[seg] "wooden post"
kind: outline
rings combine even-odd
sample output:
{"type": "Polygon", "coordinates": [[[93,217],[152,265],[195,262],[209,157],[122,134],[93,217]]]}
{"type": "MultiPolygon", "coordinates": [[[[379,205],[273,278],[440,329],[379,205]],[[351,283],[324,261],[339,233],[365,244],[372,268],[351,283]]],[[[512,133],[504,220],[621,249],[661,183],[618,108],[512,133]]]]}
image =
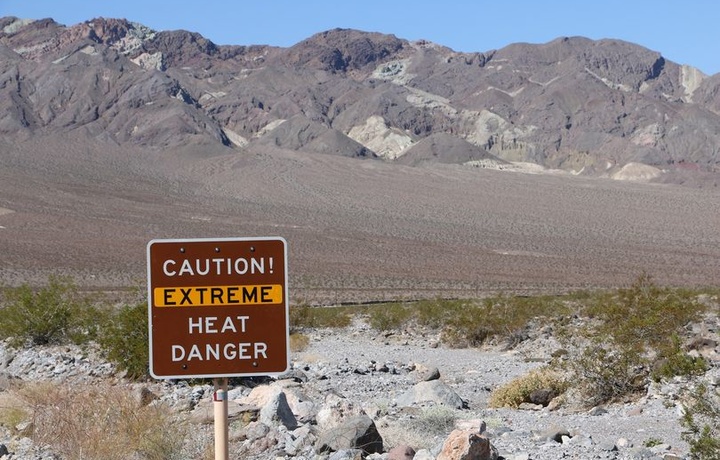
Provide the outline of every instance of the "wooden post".
{"type": "Polygon", "coordinates": [[[214,417],[214,430],[215,460],[228,460],[229,449],[228,440],[228,398],[227,394],[228,378],[222,378],[220,379],[213,379],[214,391],[213,397],[214,417]]]}

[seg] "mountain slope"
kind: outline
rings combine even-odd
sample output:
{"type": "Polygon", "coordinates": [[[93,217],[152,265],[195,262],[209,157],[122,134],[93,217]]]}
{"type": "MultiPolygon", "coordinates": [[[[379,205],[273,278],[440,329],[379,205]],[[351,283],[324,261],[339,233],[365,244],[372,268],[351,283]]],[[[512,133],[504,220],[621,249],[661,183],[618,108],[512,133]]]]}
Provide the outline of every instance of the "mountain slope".
{"type": "MultiPolygon", "coordinates": [[[[688,170],[698,170],[698,183],[708,185],[718,171],[720,135],[719,79],[668,61],[659,54],[628,42],[566,37],[541,45],[515,44],[482,53],[460,53],[429,42],[410,42],[388,35],[341,29],[319,33],[289,48],[261,46],[218,46],[198,34],[184,31],[157,32],[125,20],[99,18],[69,27],[48,20],[28,21],[0,18],[0,46],[3,104],[0,127],[5,135],[22,137],[37,132],[62,132],[82,127],[88,135],[115,143],[159,147],[217,144],[237,149],[251,145],[284,121],[299,116],[335,132],[336,141],[346,135],[387,161],[402,157],[406,150],[428,136],[442,134],[462,139],[506,162],[528,162],[577,174],[611,177],[629,163],[647,164],[665,172],[656,181],[687,180],[688,170]]],[[[324,141],[320,150],[354,156],[363,150],[345,140],[333,148],[324,141]]],[[[316,148],[303,142],[290,148],[310,151],[316,148]]]]}

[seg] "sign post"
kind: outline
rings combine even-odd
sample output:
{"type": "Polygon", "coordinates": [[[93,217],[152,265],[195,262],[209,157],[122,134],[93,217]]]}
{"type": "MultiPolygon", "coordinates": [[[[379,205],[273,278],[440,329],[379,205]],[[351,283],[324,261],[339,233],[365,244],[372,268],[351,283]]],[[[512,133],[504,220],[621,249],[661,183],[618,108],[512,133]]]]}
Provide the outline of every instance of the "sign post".
{"type": "Polygon", "coordinates": [[[147,246],[149,345],[149,368],[151,376],[158,379],[213,378],[215,383],[214,404],[216,435],[216,459],[227,459],[227,377],[275,375],[285,372],[289,367],[289,330],[287,290],[287,243],[280,237],[256,238],[184,239],[151,240],[147,246]],[[219,437],[226,447],[218,448],[219,437]]]}

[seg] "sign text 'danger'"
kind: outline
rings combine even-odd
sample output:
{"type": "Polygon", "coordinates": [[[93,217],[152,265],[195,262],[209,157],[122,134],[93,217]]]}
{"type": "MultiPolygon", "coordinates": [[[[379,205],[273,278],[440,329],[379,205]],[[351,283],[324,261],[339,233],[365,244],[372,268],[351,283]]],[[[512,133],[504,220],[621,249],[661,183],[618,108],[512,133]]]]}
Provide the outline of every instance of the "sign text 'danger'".
{"type": "Polygon", "coordinates": [[[175,287],[158,287],[153,290],[154,305],[158,307],[191,307],[249,305],[278,304],[283,303],[283,290],[281,285],[273,284],[272,285],[226,286],[175,287]]]}

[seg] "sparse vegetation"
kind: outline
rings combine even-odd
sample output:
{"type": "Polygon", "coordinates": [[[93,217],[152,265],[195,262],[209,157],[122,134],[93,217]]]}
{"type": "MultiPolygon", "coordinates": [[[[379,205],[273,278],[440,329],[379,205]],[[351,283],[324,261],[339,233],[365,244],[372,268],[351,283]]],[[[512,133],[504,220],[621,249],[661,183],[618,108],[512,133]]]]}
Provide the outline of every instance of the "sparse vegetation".
{"type": "Polygon", "coordinates": [[[521,403],[531,402],[531,394],[536,391],[541,390],[547,390],[556,395],[562,395],[568,387],[568,383],[555,369],[545,366],[534,370],[523,376],[519,377],[496,389],[492,393],[489,402],[490,407],[506,407],[517,408],[521,403]]]}
{"type": "Polygon", "coordinates": [[[132,379],[143,379],[148,376],[149,366],[149,346],[147,302],[139,302],[133,305],[125,305],[115,311],[103,325],[103,332],[99,338],[99,342],[106,357],[117,365],[119,369],[126,372],[126,376],[132,379]]]}
{"type": "Polygon", "coordinates": [[[696,375],[704,371],[706,363],[700,358],[693,358],[682,351],[678,337],[689,323],[699,320],[706,307],[698,301],[698,294],[685,290],[659,287],[645,274],[641,274],[629,288],[620,289],[615,293],[601,294],[589,299],[579,311],[588,317],[587,325],[581,330],[574,346],[582,350],[579,358],[569,363],[569,367],[574,376],[573,380],[586,397],[586,401],[591,405],[620,399],[642,392],[651,377],[657,379],[679,375],[696,375]],[[658,363],[653,369],[652,362],[658,363]]]}
{"type": "Polygon", "coordinates": [[[79,343],[96,338],[105,311],[93,306],[90,297],[81,295],[71,279],[51,276],[46,286],[35,290],[26,284],[4,290],[3,302],[0,308],[0,338],[9,338],[14,346],[18,346],[28,343],[34,345],[42,345],[74,342],[79,343]]]}
{"type": "Polygon", "coordinates": [[[289,347],[292,352],[300,352],[305,350],[309,344],[309,338],[308,336],[298,332],[290,333],[289,340],[289,347]]]}
{"type": "Polygon", "coordinates": [[[682,419],[682,424],[685,430],[682,437],[689,443],[692,460],[720,460],[720,391],[717,387],[711,388],[701,383],[695,390],[688,394],[682,419]]]}
{"type": "Polygon", "coordinates": [[[141,406],[129,387],[104,385],[82,386],[43,384],[34,384],[22,387],[15,391],[16,396],[26,410],[26,416],[31,428],[30,437],[37,443],[51,446],[62,457],[71,460],[77,460],[90,458],[107,460],[133,458],[145,460],[161,460],[178,457],[182,447],[184,435],[182,425],[172,418],[170,409],[158,404],[141,406]]]}
{"type": "Polygon", "coordinates": [[[339,328],[348,326],[350,324],[352,317],[347,307],[339,307],[327,308],[315,307],[304,304],[290,307],[289,316],[290,326],[292,330],[304,328],[323,328],[332,327],[339,328]]]}

